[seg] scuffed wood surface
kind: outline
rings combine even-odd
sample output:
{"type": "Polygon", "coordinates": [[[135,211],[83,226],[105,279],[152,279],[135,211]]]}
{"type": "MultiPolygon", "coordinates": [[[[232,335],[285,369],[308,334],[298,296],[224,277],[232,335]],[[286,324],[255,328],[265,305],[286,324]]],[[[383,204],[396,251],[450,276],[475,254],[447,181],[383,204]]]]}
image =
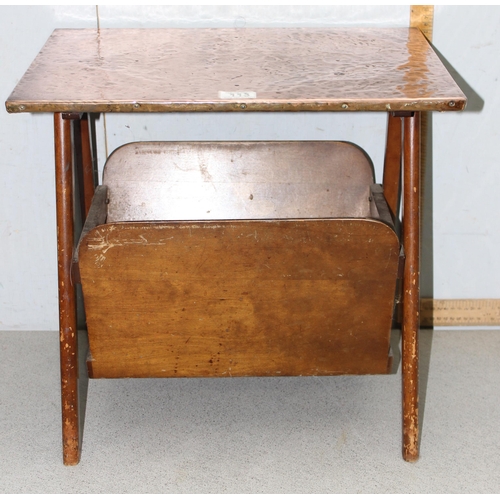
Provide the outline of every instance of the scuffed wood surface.
{"type": "Polygon", "coordinates": [[[459,110],[465,106],[465,97],[418,29],[400,28],[383,29],[367,28],[319,29],[303,28],[258,28],[254,29],[102,29],[56,30],[6,102],[8,112],[39,111],[59,112],[204,111],[246,111],[459,110]],[[255,98],[242,96],[234,98],[221,97],[219,92],[254,92],[255,98]]]}
{"type": "Polygon", "coordinates": [[[419,330],[420,288],[420,193],[421,186],[420,171],[420,151],[418,147],[420,140],[420,117],[417,112],[414,117],[404,118],[404,171],[403,194],[404,198],[403,237],[403,244],[406,258],[404,271],[403,284],[402,355],[403,401],[403,456],[406,461],[416,461],[419,456],[418,388],[419,358],[418,342],[419,330]]]}
{"type": "Polygon", "coordinates": [[[320,220],[184,222],[176,223],[114,223],[96,227],[86,235],[79,247],[80,270],[85,301],[91,353],[89,368],[93,377],[150,377],[320,375],[359,373],[387,373],[389,364],[389,341],[399,254],[399,241],[393,230],[382,222],[360,219],[320,220]]]}
{"type": "Polygon", "coordinates": [[[74,239],[73,198],[73,178],[71,140],[71,123],[63,119],[60,114],[54,114],[55,161],[55,170],[57,205],[58,272],[59,326],[61,389],[62,428],[63,440],[63,460],[65,465],[74,465],[79,462],[80,454],[80,433],[79,410],[78,377],[78,350],[76,304],[76,290],[71,278],[71,269],[74,239]]]}
{"type": "Polygon", "coordinates": [[[276,142],[145,142],[128,144],[116,150],[109,158],[104,169],[103,180],[109,191],[108,222],[125,221],[250,219],[344,217],[370,217],[370,187],[374,182],[373,167],[365,152],[353,144],[331,141],[276,142]]]}
{"type": "MultiPolygon", "coordinates": [[[[107,187],[102,185],[96,188],[89,211],[89,212],[80,235],[80,240],[93,228],[106,222],[107,214],[107,187]]],[[[78,251],[75,251],[73,255],[71,274],[73,283],[80,283],[80,278],[78,262],[78,251]]]]}

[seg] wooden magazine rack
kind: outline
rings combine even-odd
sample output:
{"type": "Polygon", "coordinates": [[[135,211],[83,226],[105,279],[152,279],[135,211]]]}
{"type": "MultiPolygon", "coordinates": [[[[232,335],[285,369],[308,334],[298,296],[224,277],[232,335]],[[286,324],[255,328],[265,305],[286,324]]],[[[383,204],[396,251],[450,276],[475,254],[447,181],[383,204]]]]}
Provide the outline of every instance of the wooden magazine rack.
{"type": "Polygon", "coordinates": [[[183,377],[362,374],[386,373],[390,367],[389,343],[400,247],[381,187],[374,185],[372,166],[362,151],[349,143],[323,142],[233,143],[138,143],[124,146],[110,156],[78,248],[79,267],[85,302],[90,346],[89,371],[93,377],[183,377]]]}

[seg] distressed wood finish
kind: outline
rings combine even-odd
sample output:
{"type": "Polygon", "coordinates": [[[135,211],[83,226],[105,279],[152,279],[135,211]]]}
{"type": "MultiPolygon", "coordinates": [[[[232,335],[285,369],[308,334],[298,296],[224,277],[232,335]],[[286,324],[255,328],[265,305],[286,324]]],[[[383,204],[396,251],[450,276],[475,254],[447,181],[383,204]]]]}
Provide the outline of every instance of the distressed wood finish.
{"type": "MultiPolygon", "coordinates": [[[[80,239],[84,237],[89,231],[98,225],[105,223],[107,218],[107,187],[101,185],[96,188],[90,209],[81,232],[80,239]]],[[[71,269],[73,283],[81,283],[78,262],[78,253],[76,250],[73,255],[72,270],[71,269]]]]}
{"type": "Polygon", "coordinates": [[[158,223],[114,223],[96,227],[84,237],[79,247],[80,271],[86,306],[91,358],[89,364],[91,377],[188,377],[364,374],[387,373],[389,365],[389,342],[399,251],[399,240],[390,227],[380,221],[348,219],[325,220],[237,221],[158,223]]]}
{"type": "Polygon", "coordinates": [[[78,249],[80,274],[85,298],[91,355],[88,367],[93,377],[134,377],[324,375],[355,373],[387,373],[389,365],[389,339],[400,246],[380,186],[373,186],[373,167],[363,151],[353,144],[330,142],[245,142],[199,143],[140,143],[125,145],[110,156],[103,172],[109,198],[107,223],[89,227],[104,219],[101,190],[95,197],[90,220],[78,249]],[[316,219],[341,214],[344,218],[316,219]],[[292,217],[298,213],[307,220],[292,217]],[[159,222],[122,222],[144,220],[159,222]],[[200,197],[200,187],[207,187],[200,197]]]}
{"type": "Polygon", "coordinates": [[[71,145],[71,121],[63,119],[60,114],[55,114],[54,118],[57,218],[59,305],[60,337],[61,383],[63,438],[63,460],[66,465],[78,464],[80,451],[79,438],[78,395],[78,382],[76,304],[75,288],[71,278],[72,255],[74,242],[73,199],[72,152],[71,145]]]}
{"type": "Polygon", "coordinates": [[[290,142],[263,142],[151,142],[127,144],[114,152],[109,158],[103,173],[103,182],[109,190],[108,222],[118,221],[253,219],[335,217],[370,217],[370,187],[374,182],[373,167],[365,152],[353,144],[332,141],[290,142]]]}
{"type": "Polygon", "coordinates": [[[403,220],[403,244],[406,256],[403,284],[402,355],[403,393],[403,458],[408,461],[414,461],[418,459],[419,453],[418,439],[419,435],[418,424],[418,345],[420,294],[420,149],[420,114],[416,112],[413,117],[404,118],[404,180],[403,187],[404,191],[403,220]]]}
{"type": "Polygon", "coordinates": [[[234,111],[330,111],[459,110],[465,106],[465,97],[418,29],[394,28],[386,29],[358,28],[317,29],[305,28],[249,29],[104,29],[55,30],[38,56],[7,101],[7,111],[98,112],[234,111]],[[221,97],[219,92],[241,92],[234,98],[221,97]],[[245,97],[244,92],[255,92],[255,98],[245,97]]]}

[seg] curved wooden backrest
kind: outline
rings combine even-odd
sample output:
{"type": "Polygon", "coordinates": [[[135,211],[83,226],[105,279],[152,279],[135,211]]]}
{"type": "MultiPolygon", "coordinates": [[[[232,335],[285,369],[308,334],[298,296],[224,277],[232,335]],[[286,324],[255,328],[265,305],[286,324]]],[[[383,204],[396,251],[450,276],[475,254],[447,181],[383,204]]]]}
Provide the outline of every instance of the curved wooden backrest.
{"type": "Polygon", "coordinates": [[[374,183],[373,168],[370,160],[360,148],[350,143],[329,141],[283,142],[260,142],[144,142],[128,144],[117,149],[109,158],[104,169],[103,182],[108,188],[108,222],[129,221],[253,219],[318,218],[335,217],[370,217],[370,186],[374,183]]]}

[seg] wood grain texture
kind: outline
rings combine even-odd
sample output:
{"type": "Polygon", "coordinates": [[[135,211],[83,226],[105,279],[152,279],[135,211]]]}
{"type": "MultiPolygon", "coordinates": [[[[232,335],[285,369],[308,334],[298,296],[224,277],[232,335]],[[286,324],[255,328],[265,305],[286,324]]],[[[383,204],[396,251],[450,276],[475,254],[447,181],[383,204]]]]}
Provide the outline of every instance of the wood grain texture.
{"type": "Polygon", "coordinates": [[[352,144],[329,142],[276,142],[178,143],[133,143],[116,150],[106,164],[104,176],[109,198],[107,223],[95,226],[81,240],[77,252],[86,307],[91,356],[89,367],[93,377],[154,377],[308,375],[352,373],[386,373],[389,366],[389,340],[400,247],[381,187],[373,185],[373,169],[364,152],[352,144]],[[343,218],[330,217],[338,211],[343,218]],[[293,217],[297,213],[309,219],[293,217]]]}
{"type": "Polygon", "coordinates": [[[246,29],[103,29],[55,30],[6,103],[8,112],[137,112],[196,111],[326,111],[462,110],[467,100],[418,29],[394,28],[387,29],[361,28],[314,29],[308,28],[253,28],[246,29]],[[220,92],[240,92],[234,98],[222,97],[220,92]],[[246,97],[245,92],[254,92],[255,98],[246,97]]]}
{"type": "Polygon", "coordinates": [[[323,220],[182,222],[176,223],[115,223],[99,226],[88,233],[79,246],[80,271],[86,306],[91,355],[90,368],[93,377],[151,377],[317,375],[364,373],[387,373],[389,360],[389,340],[400,244],[393,230],[382,222],[359,219],[323,220]]]}
{"type": "Polygon", "coordinates": [[[148,142],[128,144],[115,151],[109,158],[104,169],[103,180],[109,191],[108,221],[254,219],[341,217],[370,217],[370,187],[374,182],[373,167],[365,152],[353,144],[331,141],[262,142],[148,142]]]}

